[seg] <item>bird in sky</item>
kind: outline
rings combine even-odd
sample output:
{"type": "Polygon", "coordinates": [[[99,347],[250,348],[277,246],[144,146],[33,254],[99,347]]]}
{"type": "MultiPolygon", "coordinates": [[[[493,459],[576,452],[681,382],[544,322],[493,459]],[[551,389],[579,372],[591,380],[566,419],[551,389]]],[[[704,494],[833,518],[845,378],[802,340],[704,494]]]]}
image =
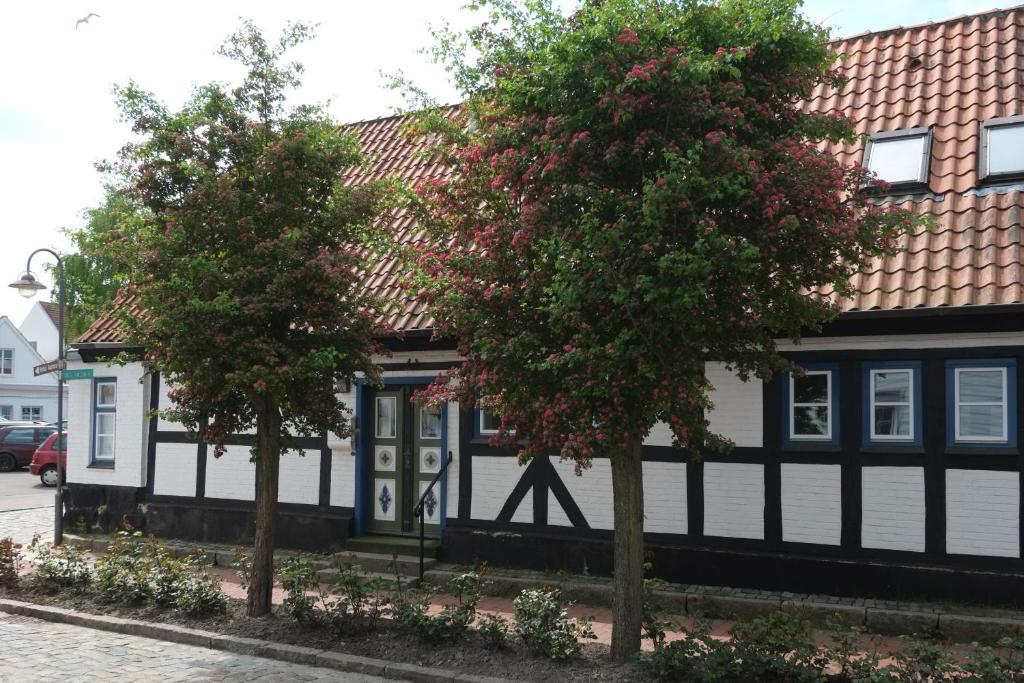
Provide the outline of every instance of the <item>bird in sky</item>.
{"type": "Polygon", "coordinates": [[[90,13],[84,17],[77,20],[75,25],[76,31],[82,23],[88,24],[92,17],[101,18],[98,14],[94,13],[90,13]]]}

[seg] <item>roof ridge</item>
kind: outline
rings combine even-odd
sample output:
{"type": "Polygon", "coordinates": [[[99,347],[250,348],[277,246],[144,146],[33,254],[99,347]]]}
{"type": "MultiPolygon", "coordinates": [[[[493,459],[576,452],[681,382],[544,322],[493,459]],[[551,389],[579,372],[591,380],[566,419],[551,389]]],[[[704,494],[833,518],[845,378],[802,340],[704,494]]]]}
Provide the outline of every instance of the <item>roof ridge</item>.
{"type": "Polygon", "coordinates": [[[933,26],[950,25],[958,23],[963,23],[968,20],[1020,10],[1024,9],[1024,4],[1019,4],[1004,8],[994,8],[971,14],[964,14],[937,21],[930,21],[909,25],[900,25],[878,30],[869,30],[859,33],[842,36],[829,40],[829,45],[855,39],[863,39],[870,36],[883,35],[899,32],[907,32],[933,26]]]}

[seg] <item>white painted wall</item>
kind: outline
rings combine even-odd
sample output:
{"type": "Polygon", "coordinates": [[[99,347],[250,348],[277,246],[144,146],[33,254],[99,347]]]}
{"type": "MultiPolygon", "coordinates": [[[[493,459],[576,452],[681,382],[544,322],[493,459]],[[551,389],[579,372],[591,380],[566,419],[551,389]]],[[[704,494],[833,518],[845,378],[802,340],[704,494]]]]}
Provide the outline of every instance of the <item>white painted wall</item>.
{"type": "MultiPolygon", "coordinates": [[[[459,463],[460,459],[459,436],[459,423],[460,415],[458,402],[448,402],[447,407],[447,447],[453,458],[451,463],[448,467],[446,475],[447,479],[446,498],[446,518],[457,518],[459,501],[459,463]]],[[[441,456],[446,458],[446,453],[441,456]]]]}
{"type": "Polygon", "coordinates": [[[923,467],[863,467],[862,472],[862,547],[923,552],[925,548],[925,500],[923,467]]]}
{"type": "MultiPolygon", "coordinates": [[[[614,525],[614,509],[612,503],[611,469],[609,460],[602,458],[593,460],[590,468],[583,470],[580,475],[576,475],[574,463],[570,460],[563,461],[559,457],[551,456],[550,461],[592,529],[612,529],[614,525]]],[[[571,524],[553,494],[549,493],[548,500],[548,523],[556,525],[567,526],[571,524]]],[[[473,467],[475,472],[477,459],[474,459],[473,467]]],[[[474,489],[473,497],[475,502],[476,494],[474,489]]]]}
{"type": "Polygon", "coordinates": [[[1019,525],[1020,521],[1020,495],[1019,476],[1017,472],[952,469],[946,471],[946,553],[1009,557],[1020,557],[1019,525]]]}
{"type": "MultiPolygon", "coordinates": [[[[169,395],[174,388],[161,376],[158,406],[160,411],[165,411],[173,408],[174,404],[169,395]]],[[[158,419],[158,431],[177,431],[181,432],[186,431],[185,427],[180,423],[165,418],[161,415],[158,419]]]]}
{"type": "Polygon", "coordinates": [[[132,362],[121,366],[102,363],[83,363],[79,360],[69,360],[68,368],[92,368],[94,379],[115,378],[117,382],[115,429],[115,459],[113,468],[90,467],[92,428],[92,400],[93,382],[89,380],[74,380],[67,382],[69,389],[68,434],[68,481],[74,483],[133,487],[146,486],[146,461],[148,445],[148,421],[146,414],[149,403],[150,384],[140,362],[132,362]]]}
{"type": "Polygon", "coordinates": [[[350,451],[332,451],[333,460],[332,465],[330,495],[330,506],[355,507],[355,458],[350,451]]]}
{"type": "Polygon", "coordinates": [[[220,498],[242,500],[254,500],[255,492],[255,465],[250,460],[251,455],[249,446],[227,446],[224,455],[215,459],[211,448],[206,461],[206,496],[212,498],[220,498]]]}
{"type": "Polygon", "coordinates": [[[198,455],[198,444],[185,444],[157,443],[156,448],[156,455],[154,471],[154,495],[165,495],[194,497],[196,493],[196,486],[198,455]]]}
{"type": "Polygon", "coordinates": [[[315,505],[319,504],[319,488],[321,455],[319,450],[305,450],[301,456],[299,450],[288,450],[281,456],[278,494],[279,502],[315,505]]]}
{"type": "Polygon", "coordinates": [[[760,539],[764,539],[764,510],[765,504],[764,481],[764,466],[760,464],[705,462],[704,467],[704,534],[708,536],[760,539]]]}
{"type": "Polygon", "coordinates": [[[783,463],[781,467],[781,478],[782,532],[784,541],[833,545],[839,545],[841,541],[842,520],[841,501],[841,467],[837,465],[823,465],[783,463]]]}
{"type": "Polygon", "coordinates": [[[13,349],[13,371],[11,375],[0,375],[0,406],[10,406],[12,420],[22,420],[22,407],[38,407],[42,408],[41,419],[54,422],[57,418],[57,375],[53,373],[36,376],[32,369],[46,361],[33,347],[7,316],[0,316],[0,349],[13,349]]]}
{"type": "Polygon", "coordinates": [[[644,531],[649,533],[688,534],[687,490],[686,463],[652,462],[645,462],[643,466],[644,508],[645,515],[644,524],[644,531]]]}
{"type": "Polygon", "coordinates": [[[714,387],[709,397],[714,406],[708,415],[709,425],[712,432],[730,439],[739,447],[763,447],[763,382],[756,378],[744,383],[735,373],[727,369],[723,363],[709,362],[705,365],[705,375],[714,387]]]}
{"type": "Polygon", "coordinates": [[[19,328],[26,339],[36,344],[36,350],[45,361],[57,360],[59,353],[58,330],[52,319],[40,302],[36,302],[31,308],[19,328]]]}
{"type": "Polygon", "coordinates": [[[508,497],[525,470],[525,466],[520,466],[516,458],[502,457],[478,457],[473,460],[472,482],[473,488],[471,515],[473,519],[484,520],[495,520],[508,497]]]}

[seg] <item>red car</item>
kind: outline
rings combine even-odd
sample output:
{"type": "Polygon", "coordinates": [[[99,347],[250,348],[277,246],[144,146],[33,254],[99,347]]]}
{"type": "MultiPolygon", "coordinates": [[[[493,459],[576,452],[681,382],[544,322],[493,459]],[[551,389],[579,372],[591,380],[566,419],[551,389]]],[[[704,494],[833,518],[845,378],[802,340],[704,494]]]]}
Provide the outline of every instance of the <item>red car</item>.
{"type": "Polygon", "coordinates": [[[35,450],[57,431],[56,427],[44,424],[22,423],[6,426],[0,426],[0,472],[10,472],[29,464],[35,450]]]}
{"type": "MultiPolygon", "coordinates": [[[[29,465],[31,474],[39,476],[43,486],[56,487],[58,480],[56,465],[57,459],[57,440],[58,436],[55,432],[35,450],[29,465]]],[[[62,454],[62,468],[66,474],[67,453],[66,446],[66,432],[60,435],[62,454]]]]}

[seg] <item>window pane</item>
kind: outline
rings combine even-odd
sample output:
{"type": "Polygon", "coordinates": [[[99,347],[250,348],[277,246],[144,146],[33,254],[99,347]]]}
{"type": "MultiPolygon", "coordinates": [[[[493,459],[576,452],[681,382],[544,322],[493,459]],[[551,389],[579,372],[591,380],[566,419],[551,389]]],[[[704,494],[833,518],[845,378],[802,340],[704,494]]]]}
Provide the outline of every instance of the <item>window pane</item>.
{"type": "Polygon", "coordinates": [[[960,370],[959,375],[959,401],[968,403],[975,402],[1003,402],[1003,373],[999,370],[960,370]]]}
{"type": "Polygon", "coordinates": [[[984,437],[1003,438],[1003,406],[960,406],[959,415],[960,437],[984,437]]]}
{"type": "Polygon", "coordinates": [[[995,174],[1024,171],[1024,124],[989,128],[988,133],[988,173],[995,174]]]}
{"type": "Polygon", "coordinates": [[[875,401],[879,403],[910,403],[910,371],[893,371],[891,372],[879,372],[874,374],[874,383],[875,401]]]}
{"type": "Polygon", "coordinates": [[[103,406],[112,406],[116,404],[116,384],[112,383],[102,383],[97,385],[97,404],[103,406]]]}
{"type": "Polygon", "coordinates": [[[428,438],[435,439],[441,437],[441,411],[440,407],[422,406],[420,409],[420,434],[421,438],[428,438]]]}
{"type": "Polygon", "coordinates": [[[482,431],[498,431],[500,427],[500,416],[486,411],[487,410],[481,410],[481,427],[482,431]]]}
{"type": "Polygon", "coordinates": [[[877,174],[879,178],[890,183],[909,182],[920,182],[922,158],[927,137],[923,134],[908,138],[895,138],[872,141],[869,160],[869,170],[877,174]]]}
{"type": "Polygon", "coordinates": [[[11,420],[13,415],[13,406],[0,406],[0,418],[11,420]]]}
{"type": "Polygon", "coordinates": [[[828,374],[810,374],[802,378],[798,377],[793,377],[794,393],[794,403],[827,403],[828,399],[828,374]]]}
{"type": "Polygon", "coordinates": [[[386,438],[394,438],[396,433],[396,399],[392,397],[382,397],[376,399],[376,436],[386,438]]]}
{"type": "Polygon", "coordinates": [[[96,450],[95,455],[96,459],[114,459],[114,437],[112,436],[98,435],[96,441],[96,450]]]}
{"type": "Polygon", "coordinates": [[[875,436],[910,436],[910,406],[875,406],[875,436]]]}
{"type": "Polygon", "coordinates": [[[97,413],[96,418],[96,434],[113,435],[115,423],[115,413],[97,413]]]}
{"type": "Polygon", "coordinates": [[[816,407],[794,407],[794,435],[801,436],[828,436],[828,409],[825,405],[816,407]]]}

